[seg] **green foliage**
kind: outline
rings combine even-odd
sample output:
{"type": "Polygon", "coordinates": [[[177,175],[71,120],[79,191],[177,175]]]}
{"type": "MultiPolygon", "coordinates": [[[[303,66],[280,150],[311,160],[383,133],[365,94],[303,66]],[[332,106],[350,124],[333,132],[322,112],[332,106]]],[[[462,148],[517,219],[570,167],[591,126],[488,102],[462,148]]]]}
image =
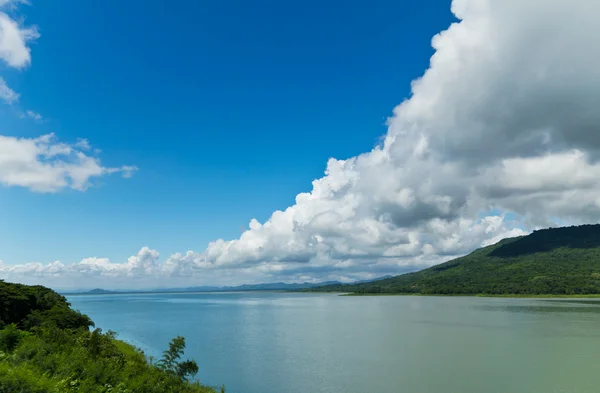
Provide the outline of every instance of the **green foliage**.
{"type": "Polygon", "coordinates": [[[579,295],[600,294],[600,225],[585,225],[583,226],[548,229],[537,231],[527,236],[505,239],[494,245],[479,249],[466,256],[417,272],[368,283],[349,285],[334,285],[310,289],[306,291],[329,292],[349,292],[361,294],[393,293],[420,294],[473,295],[477,294],[498,295],[579,295]]]}
{"type": "Polygon", "coordinates": [[[15,367],[10,364],[1,361],[2,357],[0,354],[0,393],[59,393],[68,392],[68,390],[60,390],[53,382],[43,375],[38,374],[36,370],[30,368],[25,366],[21,367],[15,367]]]}
{"type": "Polygon", "coordinates": [[[43,325],[42,323],[49,324],[53,324],[61,328],[77,329],[78,328],[86,328],[93,326],[93,322],[86,316],[78,312],[71,309],[69,304],[64,297],[50,289],[42,286],[28,286],[19,284],[7,283],[0,279],[0,328],[5,325],[14,323],[19,327],[29,330],[34,327],[43,325]]]}
{"type": "MultiPolygon", "coordinates": [[[[183,380],[180,375],[187,375],[186,368],[176,368],[181,374],[172,374],[150,364],[142,352],[131,346],[115,339],[113,333],[103,333],[99,328],[94,331],[63,329],[53,326],[35,328],[29,335],[15,328],[9,328],[14,335],[13,329],[21,335],[19,341],[10,351],[0,353],[0,392],[62,392],[111,393],[161,393],[165,392],[216,393],[214,389],[183,380]]],[[[4,333],[8,329],[3,329],[0,333],[4,333]]]]}
{"type": "Polygon", "coordinates": [[[15,324],[10,324],[12,325],[5,326],[3,330],[0,330],[0,351],[9,353],[13,351],[18,345],[22,338],[26,336],[26,332],[18,330],[15,324]]]}
{"type": "Polygon", "coordinates": [[[157,366],[169,374],[176,376],[183,381],[185,381],[191,376],[195,375],[198,371],[198,367],[195,361],[191,360],[179,361],[183,354],[185,347],[185,337],[177,336],[176,338],[172,339],[167,350],[164,351],[161,359],[157,364],[157,366]]]}
{"type": "Polygon", "coordinates": [[[66,393],[70,392],[91,393],[217,393],[214,389],[201,385],[197,382],[188,382],[187,378],[197,373],[198,367],[194,361],[179,361],[185,347],[185,340],[181,337],[174,338],[166,352],[169,367],[163,369],[151,364],[143,352],[124,342],[117,340],[114,332],[103,333],[101,329],[89,330],[91,319],[70,309],[65,298],[44,287],[31,287],[0,282],[0,309],[2,320],[9,323],[0,328],[0,393],[66,393]]]}

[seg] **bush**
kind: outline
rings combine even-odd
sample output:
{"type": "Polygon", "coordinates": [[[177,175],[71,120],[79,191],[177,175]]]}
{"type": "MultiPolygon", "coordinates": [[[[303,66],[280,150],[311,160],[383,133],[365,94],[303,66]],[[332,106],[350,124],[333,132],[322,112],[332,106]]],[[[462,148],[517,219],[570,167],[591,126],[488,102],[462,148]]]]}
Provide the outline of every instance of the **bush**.
{"type": "Polygon", "coordinates": [[[15,324],[11,324],[4,327],[0,332],[0,351],[12,353],[26,333],[22,331],[18,330],[15,324]]]}
{"type": "Polygon", "coordinates": [[[10,284],[0,281],[0,318],[4,327],[0,332],[0,393],[65,393],[69,392],[96,393],[217,393],[214,389],[187,380],[199,370],[193,360],[180,361],[185,345],[184,337],[178,337],[172,340],[159,367],[152,364],[140,350],[115,338],[115,332],[103,333],[101,329],[89,330],[93,323],[88,317],[71,309],[65,298],[47,288],[10,284]]]}

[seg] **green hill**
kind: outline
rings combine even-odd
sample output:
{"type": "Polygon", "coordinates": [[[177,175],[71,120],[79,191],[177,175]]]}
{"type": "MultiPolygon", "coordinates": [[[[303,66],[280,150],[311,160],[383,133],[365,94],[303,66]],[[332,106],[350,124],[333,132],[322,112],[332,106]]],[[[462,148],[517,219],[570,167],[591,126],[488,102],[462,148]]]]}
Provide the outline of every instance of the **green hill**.
{"type": "Polygon", "coordinates": [[[501,295],[573,295],[600,294],[600,225],[584,225],[578,226],[538,230],[527,236],[505,239],[494,245],[478,249],[470,254],[420,271],[373,282],[350,285],[334,285],[315,288],[307,291],[330,292],[348,292],[361,294],[391,293],[406,294],[456,294],[473,295],[478,294],[501,295]]]}
{"type": "Polygon", "coordinates": [[[88,317],[72,309],[65,298],[52,290],[41,286],[30,286],[8,283],[0,280],[0,393],[65,393],[69,392],[92,393],[214,393],[218,391],[189,380],[198,370],[196,363],[190,360],[180,361],[185,345],[183,336],[173,339],[159,361],[154,363],[140,350],[115,338],[115,332],[103,332],[99,329],[89,331],[93,323],[88,317]]]}

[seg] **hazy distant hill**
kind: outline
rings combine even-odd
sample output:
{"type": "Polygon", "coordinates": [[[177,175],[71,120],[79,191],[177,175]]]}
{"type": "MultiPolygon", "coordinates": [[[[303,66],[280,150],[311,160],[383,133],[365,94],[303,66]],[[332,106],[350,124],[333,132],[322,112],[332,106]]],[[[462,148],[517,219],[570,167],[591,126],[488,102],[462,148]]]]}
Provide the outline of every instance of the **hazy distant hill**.
{"type": "Polygon", "coordinates": [[[116,292],[108,290],[97,288],[89,291],[87,291],[87,293],[92,294],[107,294],[114,293],[116,292]]]}
{"type": "Polygon", "coordinates": [[[285,283],[281,282],[275,283],[251,284],[247,284],[236,286],[200,286],[180,288],[161,288],[141,290],[131,290],[125,289],[112,291],[98,288],[90,290],[82,290],[60,291],[58,293],[67,294],[100,294],[123,293],[138,293],[142,292],[147,293],[184,292],[222,292],[245,291],[272,291],[276,290],[285,291],[290,291],[311,288],[318,286],[340,284],[337,280],[317,283],[285,283]]]}
{"type": "Polygon", "coordinates": [[[156,289],[148,292],[219,292],[242,291],[254,291],[277,290],[295,290],[315,287],[318,286],[338,284],[340,283],[336,281],[328,281],[330,282],[312,283],[290,283],[290,284],[281,282],[275,283],[249,284],[245,284],[237,286],[200,286],[181,288],[174,288],[156,289]]]}
{"type": "Polygon", "coordinates": [[[553,228],[536,231],[527,236],[505,239],[494,245],[479,249],[466,256],[417,272],[366,283],[346,285],[338,284],[309,289],[305,291],[326,291],[367,293],[464,294],[600,294],[600,225],[585,225],[573,227],[553,228]]]}
{"type": "MultiPolygon", "coordinates": [[[[180,288],[159,288],[148,290],[120,290],[114,291],[97,288],[92,290],[64,291],[60,291],[60,293],[67,294],[100,294],[123,293],[140,293],[138,292],[151,293],[180,292],[223,292],[246,291],[293,291],[331,285],[341,285],[340,281],[327,281],[316,283],[285,283],[281,282],[273,283],[251,284],[247,284],[236,286],[200,286],[180,288]]],[[[355,283],[361,283],[368,282],[392,276],[387,276],[369,280],[358,281],[355,283]]]]}

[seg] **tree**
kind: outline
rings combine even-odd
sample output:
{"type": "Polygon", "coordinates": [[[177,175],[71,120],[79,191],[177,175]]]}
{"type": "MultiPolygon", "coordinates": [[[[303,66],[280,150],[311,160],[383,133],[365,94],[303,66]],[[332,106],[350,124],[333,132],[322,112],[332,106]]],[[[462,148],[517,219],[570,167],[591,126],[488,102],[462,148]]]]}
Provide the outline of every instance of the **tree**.
{"type": "Polygon", "coordinates": [[[16,324],[10,324],[2,329],[0,332],[0,351],[11,352],[15,349],[23,337],[24,337],[25,333],[17,329],[16,324]]]}
{"type": "Polygon", "coordinates": [[[180,360],[183,354],[185,347],[185,338],[181,336],[177,336],[170,341],[168,349],[164,351],[161,360],[157,362],[157,366],[170,374],[178,377],[183,381],[187,381],[187,378],[195,375],[198,371],[197,363],[193,360],[178,361],[180,360]]]}

